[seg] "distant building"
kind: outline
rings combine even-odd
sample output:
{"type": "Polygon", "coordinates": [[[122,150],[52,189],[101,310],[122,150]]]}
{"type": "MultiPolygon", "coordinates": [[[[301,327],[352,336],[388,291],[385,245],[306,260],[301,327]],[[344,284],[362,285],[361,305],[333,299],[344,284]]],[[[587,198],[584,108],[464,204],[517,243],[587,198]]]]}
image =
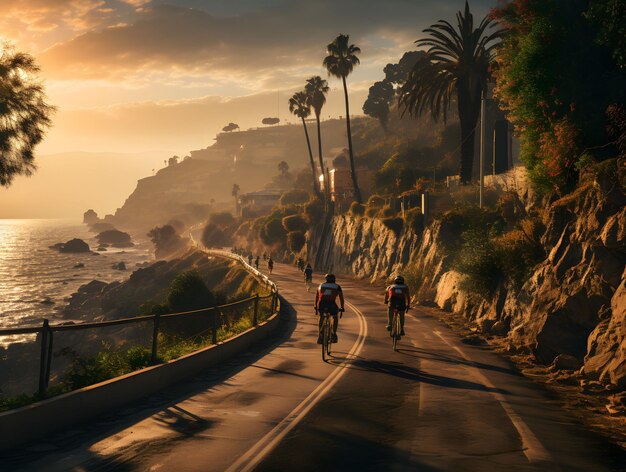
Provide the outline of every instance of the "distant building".
{"type": "MultiPolygon", "coordinates": [[[[334,169],[330,169],[328,173],[331,199],[335,204],[338,210],[345,209],[354,201],[354,189],[352,181],[351,173],[349,168],[338,168],[334,169]]],[[[371,170],[364,168],[357,168],[357,181],[364,201],[368,198],[371,192],[373,175],[371,170]]],[[[324,188],[324,179],[320,178],[321,187],[324,188]]]]}
{"type": "Polygon", "coordinates": [[[252,218],[265,214],[274,207],[279,200],[282,193],[280,190],[264,190],[262,191],[246,193],[239,196],[238,205],[238,211],[240,217],[247,218],[252,218]]]}

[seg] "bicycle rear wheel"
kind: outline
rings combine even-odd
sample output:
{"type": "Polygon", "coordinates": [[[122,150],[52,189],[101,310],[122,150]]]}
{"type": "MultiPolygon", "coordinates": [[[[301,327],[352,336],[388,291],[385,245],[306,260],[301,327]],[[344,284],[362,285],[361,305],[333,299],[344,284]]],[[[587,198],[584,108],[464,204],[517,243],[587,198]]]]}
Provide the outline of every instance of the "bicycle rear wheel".
{"type": "Polygon", "coordinates": [[[394,351],[397,351],[397,343],[399,338],[400,332],[399,325],[400,325],[398,312],[394,310],[393,318],[392,323],[392,329],[391,333],[392,341],[392,347],[394,351]]]}
{"type": "Polygon", "coordinates": [[[321,344],[322,352],[322,358],[325,363],[328,357],[329,349],[329,345],[331,340],[330,333],[329,318],[329,314],[323,313],[320,315],[324,317],[322,325],[322,346],[321,344]]]}
{"type": "Polygon", "coordinates": [[[332,337],[333,329],[332,331],[331,316],[327,314],[327,328],[328,336],[327,351],[326,349],[327,356],[331,356],[332,343],[333,345],[332,337]]]}

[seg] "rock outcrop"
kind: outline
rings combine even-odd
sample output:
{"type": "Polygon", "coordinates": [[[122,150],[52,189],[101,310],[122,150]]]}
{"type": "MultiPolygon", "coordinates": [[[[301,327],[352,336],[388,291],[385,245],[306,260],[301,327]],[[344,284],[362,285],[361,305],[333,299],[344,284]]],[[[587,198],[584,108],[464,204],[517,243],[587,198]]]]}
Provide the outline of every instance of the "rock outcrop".
{"type": "Polygon", "coordinates": [[[113,229],[111,230],[107,230],[100,233],[96,236],[96,238],[100,247],[105,247],[109,245],[116,248],[126,248],[134,246],[130,234],[120,231],[113,229]]]}
{"type": "Polygon", "coordinates": [[[461,313],[484,332],[506,337],[511,349],[533,354],[538,362],[561,370],[583,365],[582,372],[592,379],[626,388],[626,200],[623,174],[624,162],[612,160],[605,163],[600,171],[585,175],[576,191],[549,204],[545,209],[542,219],[546,229],[540,241],[547,257],[534,267],[522,286],[516,288],[501,282],[489,299],[464,292],[461,288],[464,276],[451,268],[450,242],[460,239],[460,229],[451,221],[434,221],[419,235],[406,228],[398,236],[376,219],[339,216],[334,218],[328,237],[317,244],[323,267],[377,281],[385,279],[396,271],[401,271],[410,277],[413,285],[418,287],[416,296],[421,303],[434,304],[444,310],[461,313]]]}
{"type": "Polygon", "coordinates": [[[90,252],[89,245],[84,241],[80,239],[75,238],[64,243],[58,243],[49,247],[63,253],[83,253],[90,252]]]}

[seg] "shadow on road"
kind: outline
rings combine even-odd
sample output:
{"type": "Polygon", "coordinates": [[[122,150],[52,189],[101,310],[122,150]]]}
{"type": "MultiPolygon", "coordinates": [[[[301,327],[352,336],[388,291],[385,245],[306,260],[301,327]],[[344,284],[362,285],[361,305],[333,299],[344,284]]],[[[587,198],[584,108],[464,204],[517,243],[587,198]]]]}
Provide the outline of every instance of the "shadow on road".
{"type": "MultiPolygon", "coordinates": [[[[425,372],[411,366],[400,363],[391,363],[382,361],[357,358],[345,364],[345,368],[389,375],[407,380],[425,383],[447,388],[464,389],[489,392],[493,393],[508,394],[508,391],[501,389],[488,387],[479,383],[447,377],[425,372]]],[[[339,365],[348,358],[334,358],[328,362],[332,364],[339,365]]]]}
{"type": "Polygon", "coordinates": [[[521,376],[519,372],[511,368],[502,367],[473,361],[468,361],[462,358],[454,356],[451,356],[419,348],[412,349],[400,348],[398,352],[407,356],[428,360],[434,360],[452,364],[469,366],[481,369],[493,371],[512,375],[521,376]]]}

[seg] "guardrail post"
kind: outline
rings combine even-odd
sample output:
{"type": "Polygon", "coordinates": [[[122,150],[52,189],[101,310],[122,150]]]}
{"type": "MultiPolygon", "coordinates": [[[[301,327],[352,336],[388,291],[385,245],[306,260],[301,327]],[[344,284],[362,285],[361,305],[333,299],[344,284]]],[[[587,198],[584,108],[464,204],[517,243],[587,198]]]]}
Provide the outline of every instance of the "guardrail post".
{"type": "Polygon", "coordinates": [[[47,354],[47,358],[45,376],[45,387],[47,390],[49,383],[51,369],[51,366],[53,346],[53,331],[49,329],[48,347],[47,354]]]}
{"type": "Polygon", "coordinates": [[[45,394],[46,388],[46,371],[47,361],[48,343],[49,327],[49,323],[48,319],[44,319],[41,331],[40,361],[39,384],[39,394],[42,398],[45,394]]]}
{"type": "Polygon", "coordinates": [[[257,326],[258,322],[258,314],[259,300],[259,296],[257,293],[254,299],[254,307],[253,322],[253,326],[257,326]]]}
{"type": "Polygon", "coordinates": [[[212,344],[217,344],[217,309],[213,309],[212,320],[212,344]]]}
{"type": "Polygon", "coordinates": [[[152,364],[156,364],[157,360],[158,350],[158,337],[160,321],[160,313],[157,312],[154,317],[153,330],[152,340],[151,361],[152,364]]]}

